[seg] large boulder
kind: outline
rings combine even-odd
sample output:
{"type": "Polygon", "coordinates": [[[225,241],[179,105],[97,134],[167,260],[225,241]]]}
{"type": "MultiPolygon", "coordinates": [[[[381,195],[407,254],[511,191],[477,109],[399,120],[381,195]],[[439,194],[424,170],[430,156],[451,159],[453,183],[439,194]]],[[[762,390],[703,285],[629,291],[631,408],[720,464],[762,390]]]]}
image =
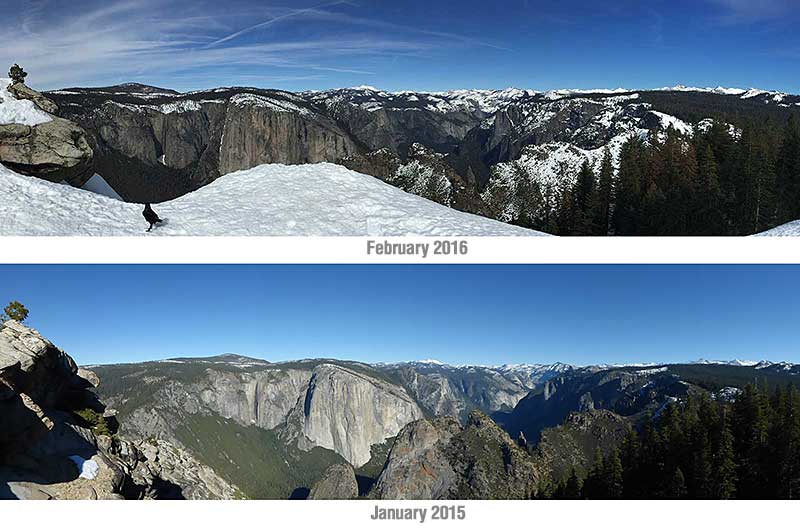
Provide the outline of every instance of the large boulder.
{"type": "Polygon", "coordinates": [[[358,485],[353,467],[348,464],[335,464],[327,469],[320,480],[315,483],[310,492],[308,499],[323,500],[350,500],[358,497],[358,485]]]}
{"type": "MultiPolygon", "coordinates": [[[[7,87],[0,86],[0,163],[19,173],[39,177],[52,182],[64,182],[81,188],[93,175],[93,151],[88,142],[86,132],[76,124],[53,115],[58,109],[55,103],[20,82],[7,87]]],[[[0,81],[3,86],[5,81],[0,81]]]]}

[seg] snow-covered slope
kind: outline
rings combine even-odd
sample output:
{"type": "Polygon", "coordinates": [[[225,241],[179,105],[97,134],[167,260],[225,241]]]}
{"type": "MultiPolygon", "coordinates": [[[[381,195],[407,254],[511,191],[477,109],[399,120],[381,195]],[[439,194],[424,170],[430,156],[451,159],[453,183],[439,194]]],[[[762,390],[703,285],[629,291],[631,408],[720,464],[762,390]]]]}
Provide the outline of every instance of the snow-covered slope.
{"type": "MultiPolygon", "coordinates": [[[[154,207],[166,224],[154,230],[150,235],[243,236],[536,236],[541,234],[473,215],[462,213],[399,190],[374,178],[348,170],[340,166],[327,163],[301,166],[263,165],[250,170],[232,173],[197,191],[154,207]]],[[[95,193],[20,175],[0,166],[0,235],[56,236],[107,236],[144,235],[146,226],[139,205],[121,202],[95,193]]]]}
{"type": "Polygon", "coordinates": [[[785,237],[800,237],[800,219],[780,226],[765,232],[755,235],[758,236],[785,237]]]}
{"type": "Polygon", "coordinates": [[[34,126],[52,121],[52,117],[45,112],[39,109],[32,101],[17,99],[7,90],[11,80],[6,78],[0,78],[0,125],[17,124],[21,125],[34,126]]]}

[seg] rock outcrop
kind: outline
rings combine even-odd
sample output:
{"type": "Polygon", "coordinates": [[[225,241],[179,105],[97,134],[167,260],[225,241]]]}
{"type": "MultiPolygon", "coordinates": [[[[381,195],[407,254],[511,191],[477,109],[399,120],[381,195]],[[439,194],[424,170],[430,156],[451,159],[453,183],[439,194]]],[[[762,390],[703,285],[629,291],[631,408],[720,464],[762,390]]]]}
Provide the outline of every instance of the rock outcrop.
{"type": "Polygon", "coordinates": [[[336,161],[358,152],[356,142],[338,123],[318,111],[313,105],[296,95],[284,92],[254,89],[225,89],[181,95],[162,89],[132,85],[102,89],[58,91],[50,94],[62,107],[62,115],[80,124],[89,134],[89,143],[94,151],[95,169],[125,200],[133,202],[161,202],[176,198],[212,182],[222,175],[268,163],[300,164],[336,161]]]}
{"type": "Polygon", "coordinates": [[[78,376],[76,364],[69,356],[35,331],[12,320],[0,325],[0,498],[65,499],[119,499],[125,476],[114,460],[97,448],[95,434],[72,412],[87,408],[97,408],[98,404],[93,394],[88,391],[92,384],[78,376]]]}
{"type": "MultiPolygon", "coordinates": [[[[88,142],[86,132],[74,123],[54,115],[58,110],[58,106],[51,100],[21,83],[16,83],[9,86],[0,86],[0,107],[20,107],[17,112],[8,112],[12,116],[0,121],[0,162],[16,172],[41,178],[53,182],[65,182],[77,187],[83,186],[93,175],[93,151],[88,142]],[[28,103],[28,107],[18,105],[21,103],[28,103]]],[[[0,85],[4,85],[7,80],[0,80],[0,85]]]]}
{"type": "Polygon", "coordinates": [[[168,447],[159,447],[157,442],[145,442],[139,447],[114,435],[115,419],[91,390],[100,382],[95,373],[79,369],[71,357],[35,331],[15,321],[0,324],[0,498],[41,499],[106,499],[176,497],[195,494],[202,498],[229,497],[236,490],[222,481],[209,469],[201,467],[184,452],[168,447]]]}
{"type": "Polygon", "coordinates": [[[354,469],[349,464],[336,464],[328,468],[321,479],[312,487],[308,499],[317,500],[350,500],[358,497],[358,484],[356,478],[354,469]]]}
{"type": "Polygon", "coordinates": [[[38,92],[32,89],[23,83],[11,83],[6,90],[19,100],[28,100],[33,102],[38,108],[51,115],[57,115],[59,110],[58,105],[50,99],[38,92]]]}
{"type": "Polygon", "coordinates": [[[535,451],[535,459],[540,468],[549,471],[554,484],[567,479],[573,469],[583,477],[594,464],[598,449],[606,455],[621,445],[626,435],[633,426],[633,422],[610,411],[604,410],[587,410],[589,411],[571,413],[562,425],[544,430],[535,451]]]}
{"type": "Polygon", "coordinates": [[[390,452],[385,466],[371,494],[375,499],[407,499],[426,500],[449,499],[528,499],[535,495],[537,486],[542,476],[529,453],[523,449],[486,415],[476,411],[471,414],[466,426],[462,428],[455,419],[444,417],[418,421],[409,425],[398,435],[390,452]]]}
{"type": "MultiPolygon", "coordinates": [[[[372,445],[380,443],[395,435],[410,422],[422,417],[422,411],[403,389],[362,373],[332,364],[324,364],[316,368],[304,397],[302,413],[302,433],[307,442],[301,441],[301,446],[319,446],[333,450],[357,467],[366,464],[370,459],[370,452],[372,445]]],[[[301,411],[298,407],[289,420],[290,425],[301,411]]]]}
{"type": "Polygon", "coordinates": [[[405,425],[423,416],[422,411],[403,388],[379,377],[367,366],[317,362],[281,365],[243,358],[223,357],[203,360],[187,360],[131,366],[132,377],[117,375],[115,390],[100,390],[110,405],[120,410],[124,433],[133,438],[154,437],[176,442],[175,429],[190,415],[216,415],[233,420],[242,425],[274,430],[282,440],[304,450],[320,447],[332,450],[357,467],[370,461],[372,446],[396,435],[405,425]],[[149,393],[141,399],[141,406],[131,409],[125,404],[140,393],[149,393]],[[195,376],[175,378],[182,371],[195,376]],[[147,378],[148,386],[142,386],[141,377],[147,378]]]}
{"type": "Polygon", "coordinates": [[[216,500],[237,499],[243,497],[238,489],[223,479],[211,468],[201,463],[190,453],[166,441],[151,438],[135,442],[121,441],[107,441],[120,460],[124,469],[133,481],[126,493],[128,497],[160,499],[216,500]]]}

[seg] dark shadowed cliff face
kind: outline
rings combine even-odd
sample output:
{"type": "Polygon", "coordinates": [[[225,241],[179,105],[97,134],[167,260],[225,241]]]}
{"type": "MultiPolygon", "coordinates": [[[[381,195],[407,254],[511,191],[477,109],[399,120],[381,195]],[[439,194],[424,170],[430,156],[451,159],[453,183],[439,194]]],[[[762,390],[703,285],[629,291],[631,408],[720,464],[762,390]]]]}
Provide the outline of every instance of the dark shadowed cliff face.
{"type": "Polygon", "coordinates": [[[49,93],[60,105],[62,115],[83,125],[90,134],[90,142],[95,149],[95,168],[124,199],[134,202],[160,202],[177,197],[211,182],[221,175],[267,163],[297,164],[336,161],[357,152],[355,142],[337,124],[301,98],[290,93],[252,89],[219,89],[214,91],[181,95],[138,86],[126,86],[103,89],[76,89],[49,93]]]}

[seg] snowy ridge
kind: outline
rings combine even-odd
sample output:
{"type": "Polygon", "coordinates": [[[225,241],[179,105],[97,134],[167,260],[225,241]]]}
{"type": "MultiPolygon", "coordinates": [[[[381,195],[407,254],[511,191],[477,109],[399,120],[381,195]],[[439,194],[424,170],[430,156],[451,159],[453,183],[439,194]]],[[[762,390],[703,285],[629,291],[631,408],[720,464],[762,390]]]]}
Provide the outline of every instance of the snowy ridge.
{"type": "MultiPolygon", "coordinates": [[[[299,166],[265,165],[227,175],[196,191],[174,200],[155,206],[156,212],[168,222],[147,235],[158,236],[444,236],[537,236],[543,234],[477,216],[456,211],[414,195],[408,194],[375,178],[354,172],[332,163],[299,166]]],[[[0,217],[3,221],[2,236],[102,236],[145,235],[146,224],[141,216],[141,206],[122,202],[94,193],[17,174],[0,165],[0,217]]]]}
{"type": "Polygon", "coordinates": [[[312,91],[305,93],[312,101],[343,102],[351,103],[369,112],[376,112],[382,110],[401,110],[405,111],[424,110],[444,114],[463,112],[467,113],[478,112],[491,115],[508,106],[529,99],[541,96],[541,92],[512,88],[501,90],[455,90],[444,92],[414,92],[410,91],[390,92],[380,90],[374,87],[357,87],[348,89],[338,89],[326,91],[312,91]]]}
{"type": "Polygon", "coordinates": [[[800,237],[800,219],[780,226],[754,236],[760,237],[764,236],[771,237],[800,237]]]}
{"type": "Polygon", "coordinates": [[[699,92],[733,96],[738,96],[742,99],[751,99],[760,96],[770,96],[773,102],[779,103],[785,99],[790,94],[753,88],[748,89],[734,88],[728,88],[719,86],[715,88],[709,88],[689,87],[682,85],[677,85],[672,87],[665,87],[659,90],[665,91],[680,92],[699,92]]]}
{"type": "Polygon", "coordinates": [[[313,114],[308,109],[301,107],[290,102],[249,93],[236,94],[231,98],[230,102],[235,105],[244,106],[252,106],[264,108],[279,112],[297,113],[304,116],[313,114]]]}
{"type": "Polygon", "coordinates": [[[315,100],[344,101],[354,104],[370,112],[385,110],[406,110],[411,111],[421,109],[444,114],[448,113],[481,111],[486,114],[493,114],[511,105],[529,101],[555,101],[593,95],[604,97],[624,96],[629,94],[666,91],[671,92],[696,92],[739,97],[743,99],[752,99],[758,97],[766,97],[766,102],[779,104],[790,95],[785,93],[756,89],[745,89],[718,87],[714,88],[687,87],[681,84],[676,86],[653,89],[602,88],[588,89],[561,89],[542,91],[528,89],[510,88],[499,90],[485,89],[463,90],[453,90],[441,92],[409,91],[386,91],[370,86],[362,86],[345,89],[336,89],[325,91],[311,91],[304,93],[315,100]]]}

